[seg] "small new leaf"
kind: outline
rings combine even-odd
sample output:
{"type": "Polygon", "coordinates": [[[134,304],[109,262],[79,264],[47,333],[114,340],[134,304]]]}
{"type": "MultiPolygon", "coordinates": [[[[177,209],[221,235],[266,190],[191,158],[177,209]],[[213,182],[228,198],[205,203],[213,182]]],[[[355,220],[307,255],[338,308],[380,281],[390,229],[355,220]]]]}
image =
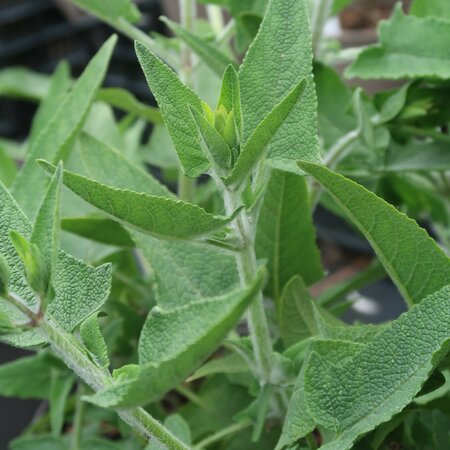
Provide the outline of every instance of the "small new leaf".
{"type": "Polygon", "coordinates": [[[45,196],[42,202],[35,221],[30,241],[31,244],[36,246],[39,250],[45,265],[45,270],[49,277],[47,291],[42,299],[41,310],[45,312],[47,301],[52,299],[46,297],[51,296],[52,282],[56,270],[59,248],[59,237],[61,216],[60,211],[60,204],[62,177],[62,163],[59,163],[49,185],[45,196]]]}
{"type": "Polygon", "coordinates": [[[191,106],[188,106],[198,129],[200,145],[203,147],[208,158],[211,162],[218,170],[219,174],[222,175],[230,168],[231,162],[231,152],[227,143],[220,133],[216,130],[198,110],[191,106]]]}
{"type": "Polygon", "coordinates": [[[240,88],[239,77],[233,65],[229,65],[226,69],[223,75],[220,95],[217,108],[224,106],[229,113],[233,112],[235,124],[237,131],[239,141],[242,141],[243,135],[243,124],[241,102],[240,88]]]}
{"type": "Polygon", "coordinates": [[[294,88],[260,123],[244,145],[230,175],[224,179],[226,185],[240,185],[252,170],[263,155],[265,150],[273,138],[280,127],[287,118],[301,97],[307,85],[306,79],[302,79],[294,88]]]}
{"type": "Polygon", "coordinates": [[[25,269],[26,278],[30,287],[40,298],[44,298],[48,288],[50,275],[48,271],[42,254],[37,245],[28,241],[23,235],[15,231],[10,231],[10,237],[12,242],[17,253],[21,259],[25,269]]]}
{"type": "Polygon", "coordinates": [[[98,313],[95,313],[82,322],[80,329],[80,335],[85,346],[92,358],[99,367],[106,368],[109,366],[109,360],[107,347],[99,326],[98,319],[98,313]]]}

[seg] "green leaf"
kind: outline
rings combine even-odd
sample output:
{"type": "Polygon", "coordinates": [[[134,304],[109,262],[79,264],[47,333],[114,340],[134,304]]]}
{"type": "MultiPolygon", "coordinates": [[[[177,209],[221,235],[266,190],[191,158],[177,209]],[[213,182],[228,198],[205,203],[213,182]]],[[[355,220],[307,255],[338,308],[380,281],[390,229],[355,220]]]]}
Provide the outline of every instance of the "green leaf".
{"type": "Polygon", "coordinates": [[[235,259],[232,255],[226,254],[215,248],[201,243],[184,241],[163,241],[135,232],[133,239],[141,250],[155,272],[156,303],[163,309],[170,309],[187,304],[194,301],[225,294],[239,285],[239,278],[235,259]],[[205,261],[208,261],[208,270],[205,272],[205,261]]]}
{"type": "Polygon", "coordinates": [[[310,337],[315,337],[325,339],[345,341],[360,343],[368,342],[381,331],[382,326],[378,325],[359,325],[349,326],[332,315],[322,307],[312,298],[307,289],[304,282],[299,276],[295,276],[285,287],[282,294],[279,311],[279,317],[280,333],[286,346],[292,346],[287,352],[294,355],[296,352],[296,347],[300,350],[303,346],[305,340],[310,337]]]}
{"type": "Polygon", "coordinates": [[[450,19],[450,5],[447,1],[443,0],[414,0],[409,10],[409,14],[421,17],[434,16],[434,17],[450,19]]]}
{"type": "Polygon", "coordinates": [[[235,123],[239,138],[241,141],[243,133],[243,123],[241,101],[240,86],[239,77],[233,65],[229,65],[226,69],[223,75],[220,95],[217,108],[219,109],[221,105],[225,107],[228,112],[233,111],[235,123]]]}
{"type": "Polygon", "coordinates": [[[79,151],[83,165],[89,175],[96,180],[104,184],[109,184],[113,178],[114,182],[114,187],[133,190],[139,192],[145,192],[151,195],[155,195],[167,197],[173,197],[173,194],[163,185],[141,167],[131,162],[127,159],[119,151],[102,141],[83,133],[79,138],[80,146],[79,151]],[[113,174],[111,170],[112,167],[116,168],[113,174]]]}
{"type": "MultiPolygon", "coordinates": [[[[58,321],[63,328],[70,331],[78,324],[101,307],[109,296],[111,277],[111,266],[107,264],[96,268],[87,265],[60,251],[54,281],[55,296],[48,309],[54,319],[58,321]]],[[[35,308],[36,299],[25,278],[25,268],[9,237],[10,232],[14,230],[27,238],[32,235],[31,225],[10,194],[0,183],[0,242],[0,252],[5,258],[11,270],[11,277],[9,285],[10,290],[21,298],[30,306],[35,308]]],[[[14,345],[24,346],[37,345],[43,342],[42,336],[31,331],[2,337],[2,339],[14,345]]],[[[21,323],[25,323],[29,320],[8,309],[9,314],[21,323]]],[[[3,302],[0,302],[0,308],[4,307],[3,302]]]]}
{"type": "Polygon", "coordinates": [[[219,170],[219,174],[223,175],[231,167],[231,151],[227,143],[220,133],[207,121],[203,114],[193,107],[189,107],[191,113],[196,124],[199,134],[199,140],[200,144],[205,150],[206,155],[219,170]]]}
{"type": "MultiPolygon", "coordinates": [[[[239,280],[234,257],[209,246],[200,243],[185,241],[162,241],[135,231],[130,231],[132,238],[141,250],[153,269],[155,275],[156,299],[159,306],[166,309],[185,304],[191,301],[222,294],[237,287],[239,280]],[[204,260],[208,260],[208,271],[204,270],[204,260]]],[[[151,195],[172,196],[170,192],[152,177],[127,161],[118,152],[98,143],[94,146],[83,145],[81,149],[81,156],[85,169],[90,176],[104,183],[111,183],[116,187],[145,192],[151,195]],[[109,167],[115,167],[119,169],[112,172],[109,167]]]]}
{"type": "Polygon", "coordinates": [[[105,43],[88,65],[69,93],[63,98],[54,114],[28,151],[26,161],[15,179],[12,190],[13,195],[29,218],[34,217],[40,202],[45,193],[47,181],[44,174],[36,166],[36,159],[43,158],[55,163],[67,156],[74,137],[80,128],[93,101],[97,90],[103,80],[117,37],[113,36],[105,43]]]}
{"type": "Polygon", "coordinates": [[[114,220],[100,217],[80,217],[78,218],[64,218],[61,223],[62,230],[67,231],[71,233],[91,240],[109,245],[134,248],[134,243],[126,229],[114,220]]]}
{"type": "Polygon", "coordinates": [[[8,289],[9,283],[11,276],[11,271],[7,261],[5,257],[0,253],[0,297],[7,297],[8,293],[8,289]]]}
{"type": "Polygon", "coordinates": [[[43,99],[48,93],[50,85],[50,78],[46,75],[36,72],[34,72],[24,67],[16,67],[8,67],[0,71],[0,96],[6,96],[36,101],[43,99]]]}
{"type": "Polygon", "coordinates": [[[306,403],[305,390],[305,369],[309,367],[312,352],[320,353],[324,358],[326,357],[329,363],[339,367],[343,365],[348,361],[363,348],[361,344],[345,341],[316,340],[311,342],[308,354],[297,379],[289,402],[288,409],[281,436],[276,448],[278,450],[291,449],[294,444],[300,439],[313,431],[316,427],[316,423],[306,403]]]}
{"type": "Polygon", "coordinates": [[[71,2],[94,15],[98,16],[104,21],[112,25],[113,26],[118,23],[120,24],[123,20],[133,23],[140,20],[141,15],[138,9],[132,1],[133,0],[110,0],[107,4],[102,0],[71,0],[71,2]]]}
{"type": "Polygon", "coordinates": [[[27,145],[28,148],[33,147],[34,142],[38,137],[40,133],[45,127],[54,114],[71,85],[70,73],[70,69],[67,63],[63,61],[64,62],[59,63],[50,80],[50,84],[46,95],[39,104],[39,107],[33,119],[32,126],[28,140],[27,145]]]}
{"type": "Polygon", "coordinates": [[[392,141],[385,156],[384,166],[384,170],[388,172],[409,172],[413,171],[418,172],[441,171],[446,171],[450,170],[450,159],[449,144],[442,142],[422,142],[412,141],[405,145],[399,145],[392,141]]]}
{"type": "Polygon", "coordinates": [[[50,304],[48,310],[52,317],[56,319],[61,326],[68,331],[72,331],[75,327],[92,314],[100,309],[109,297],[111,286],[111,264],[105,264],[98,267],[93,267],[88,265],[81,261],[77,260],[64,252],[60,251],[58,261],[57,269],[54,281],[55,287],[55,296],[53,300],[50,304]]]}
{"type": "Polygon", "coordinates": [[[450,46],[449,21],[434,17],[418,17],[405,15],[402,11],[401,5],[397,5],[390,20],[381,22],[379,29],[379,36],[380,44],[367,48],[360,53],[355,61],[346,71],[346,76],[367,79],[375,78],[400,79],[409,79],[427,77],[446,79],[450,78],[450,55],[448,50],[450,46]]]}
{"type": "Polygon", "coordinates": [[[99,90],[96,99],[107,103],[128,113],[141,117],[151,123],[156,124],[164,123],[163,122],[161,114],[157,108],[145,105],[137,100],[133,95],[133,94],[126,90],[121,88],[104,88],[99,90]]]}
{"type": "Polygon", "coordinates": [[[96,312],[81,323],[80,330],[80,335],[83,342],[89,353],[98,366],[106,368],[110,365],[109,360],[107,347],[99,326],[98,319],[98,313],[96,312]]]}
{"type": "Polygon", "coordinates": [[[235,325],[261,285],[263,272],[260,272],[257,278],[245,289],[239,289],[221,296],[199,300],[180,307],[165,311],[157,307],[153,309],[144,326],[139,343],[139,355],[142,366],[135,370],[129,379],[97,393],[88,400],[102,407],[126,407],[158,400],[169,390],[181,382],[215,350],[225,336],[235,325]]]}
{"type": "Polygon", "coordinates": [[[305,372],[305,400],[307,408],[317,424],[338,432],[334,439],[321,448],[341,450],[349,449],[357,438],[382,423],[388,420],[410,403],[430,374],[435,365],[447,350],[447,344],[450,338],[449,330],[450,322],[450,284],[437,292],[429,296],[382,331],[358,353],[344,363],[337,366],[326,360],[317,352],[312,353],[305,372]]]}
{"type": "Polygon", "coordinates": [[[268,158],[287,160],[303,159],[316,161],[320,160],[317,137],[317,103],[312,74],[312,61],[311,38],[306,0],[293,1],[289,0],[270,0],[265,16],[257,36],[250,48],[240,69],[239,75],[240,79],[244,127],[244,142],[246,143],[258,125],[297,84],[304,77],[308,82],[301,102],[297,103],[289,117],[280,128],[268,151],[268,158]]]}
{"type": "Polygon", "coordinates": [[[157,101],[164,119],[164,122],[171,137],[181,162],[184,171],[187,176],[195,177],[207,171],[209,164],[198,144],[196,124],[187,106],[189,105],[201,111],[201,101],[197,94],[181,82],[173,71],[140,42],[136,42],[135,49],[143,71],[151,90],[157,101]]]}
{"type": "Polygon", "coordinates": [[[300,167],[319,181],[349,218],[354,223],[370,242],[382,264],[408,303],[414,304],[447,284],[450,277],[450,260],[428,235],[425,230],[421,229],[415,222],[375,195],[356,183],[327,169],[323,166],[305,162],[300,162],[300,167]]]}
{"type": "MultiPolygon", "coordinates": [[[[76,194],[86,201],[117,220],[141,232],[162,238],[175,238],[182,239],[202,237],[222,228],[235,217],[216,216],[208,213],[198,206],[169,198],[145,194],[132,191],[114,188],[100,183],[83,176],[64,170],[64,184],[76,194]]],[[[54,171],[54,166],[44,161],[40,161],[40,165],[50,173],[54,171]]]]}
{"type": "Polygon", "coordinates": [[[30,242],[22,235],[14,230],[10,231],[10,237],[15,249],[23,264],[25,271],[26,279],[31,289],[42,299],[45,295],[49,286],[49,280],[50,276],[43,256],[38,246],[34,243],[30,242]]]}
{"type": "Polygon", "coordinates": [[[287,121],[298,102],[300,98],[303,98],[303,94],[308,84],[303,78],[286,97],[270,111],[266,117],[260,122],[253,133],[245,143],[242,149],[230,175],[224,180],[227,185],[238,184],[242,183],[258,162],[262,157],[267,147],[273,143],[274,137],[281,126],[287,121]]]}
{"type": "Polygon", "coordinates": [[[217,359],[213,359],[207,362],[194,373],[187,381],[191,382],[198,379],[210,376],[214,374],[222,373],[227,374],[243,373],[251,371],[250,370],[249,366],[244,358],[240,354],[236,353],[232,353],[228,355],[217,359]]]}
{"type": "Polygon", "coordinates": [[[14,161],[7,153],[5,149],[0,145],[0,181],[4,183],[8,188],[12,184],[16,175],[17,171],[16,163],[14,161]]]}
{"type": "Polygon", "coordinates": [[[269,272],[269,280],[266,290],[273,299],[278,300],[285,285],[294,275],[300,275],[308,286],[317,281],[323,276],[319,250],[316,245],[316,237],[312,219],[308,188],[304,177],[291,173],[281,171],[274,169],[271,174],[261,209],[257,227],[256,242],[255,241],[256,254],[259,259],[266,259],[269,272]]]}
{"type": "Polygon", "coordinates": [[[220,77],[221,77],[228,65],[233,64],[229,57],[216,47],[218,46],[208,42],[183,28],[179,25],[166,17],[159,18],[173,31],[173,33],[186,43],[199,57],[209,67],[220,77]]]}
{"type": "Polygon", "coordinates": [[[61,435],[65,417],[64,411],[67,399],[74,382],[74,377],[54,371],[53,370],[51,379],[50,388],[49,407],[50,405],[50,422],[52,434],[55,438],[61,435]]]}
{"type": "Polygon", "coordinates": [[[284,342],[286,347],[288,347],[309,337],[313,336],[320,335],[319,324],[316,317],[316,311],[312,303],[313,301],[301,277],[295,276],[288,282],[284,288],[280,299],[279,312],[279,320],[280,334],[284,342]]]}
{"type": "MultiPolygon", "coordinates": [[[[49,278],[47,282],[49,284],[43,294],[53,295],[48,292],[49,288],[53,289],[53,280],[56,270],[59,248],[59,238],[61,215],[60,211],[61,195],[62,175],[63,167],[61,162],[57,168],[51,180],[44,198],[38,211],[36,219],[33,228],[30,243],[36,245],[40,252],[49,278]]],[[[45,304],[41,310],[45,311],[45,304]]],[[[44,297],[40,300],[44,301],[44,297]]]]}
{"type": "Polygon", "coordinates": [[[47,399],[50,395],[50,388],[52,371],[62,367],[60,362],[47,352],[41,352],[31,356],[27,356],[5,364],[0,365],[0,395],[6,397],[16,397],[26,399],[47,399]],[[30,376],[32,373],[32,382],[30,382],[30,376]]]}
{"type": "Polygon", "coordinates": [[[10,446],[10,450],[64,450],[68,449],[66,442],[64,439],[58,437],[56,438],[52,436],[25,436],[14,440],[10,446]]]}

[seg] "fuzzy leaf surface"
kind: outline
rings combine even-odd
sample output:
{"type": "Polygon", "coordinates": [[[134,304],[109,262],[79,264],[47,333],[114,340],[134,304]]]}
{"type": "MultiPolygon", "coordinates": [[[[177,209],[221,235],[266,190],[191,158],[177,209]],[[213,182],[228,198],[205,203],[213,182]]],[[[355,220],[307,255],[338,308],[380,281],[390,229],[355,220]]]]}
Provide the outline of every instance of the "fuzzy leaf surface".
{"type": "Polygon", "coordinates": [[[91,240],[109,245],[124,247],[134,247],[134,243],[129,234],[128,231],[117,222],[111,219],[100,217],[80,217],[78,218],[66,218],[62,220],[61,226],[62,230],[67,231],[71,233],[91,240]]]}
{"type": "Polygon", "coordinates": [[[107,347],[98,322],[98,313],[95,313],[83,321],[80,327],[80,335],[83,342],[94,361],[101,367],[107,368],[109,365],[109,360],[107,347]]]}
{"type": "Polygon", "coordinates": [[[386,270],[408,303],[414,304],[446,285],[450,277],[450,260],[427,233],[414,221],[377,196],[356,183],[342,176],[331,171],[323,166],[305,162],[300,162],[300,167],[319,181],[349,218],[368,239],[386,270]]]}
{"type": "MultiPolygon", "coordinates": [[[[145,234],[130,230],[131,235],[137,247],[141,249],[145,257],[149,262],[155,273],[156,301],[161,308],[168,309],[186,304],[191,301],[223,294],[237,287],[239,280],[235,260],[232,255],[225,254],[216,248],[201,243],[185,241],[165,240],[160,240],[145,234]],[[204,261],[208,260],[208,271],[204,270],[204,261]]],[[[116,187],[124,189],[131,189],[153,195],[172,197],[171,193],[155,179],[126,160],[121,154],[110,147],[98,145],[93,147],[84,144],[81,148],[81,158],[87,174],[93,178],[103,183],[111,183],[116,187]]]]}
{"type": "Polygon", "coordinates": [[[261,285],[262,281],[262,271],[249,287],[236,290],[222,296],[199,300],[180,307],[165,311],[156,307],[148,317],[140,338],[139,347],[139,356],[142,367],[136,366],[128,379],[89,398],[92,403],[102,406],[125,407],[142,404],[160,399],[166,392],[178,384],[197,368],[217,347],[225,336],[236,324],[261,285]]]}
{"type": "Polygon", "coordinates": [[[380,44],[367,48],[360,54],[352,65],[346,71],[347,77],[356,77],[364,79],[378,78],[397,79],[409,79],[427,77],[446,79],[450,78],[450,36],[448,32],[450,21],[434,17],[416,17],[412,15],[405,15],[398,4],[391,18],[387,21],[383,21],[379,27],[379,38],[380,44]]]}
{"type": "Polygon", "coordinates": [[[440,350],[447,351],[450,337],[450,284],[429,296],[382,331],[352,358],[343,364],[337,366],[324,359],[318,352],[312,352],[305,374],[305,396],[306,406],[316,422],[329,429],[337,431],[337,436],[329,443],[323,446],[324,450],[342,450],[349,449],[360,435],[369,431],[378,425],[388,420],[410,403],[430,374],[439,358],[440,350]]]}
{"type": "Polygon", "coordinates": [[[62,164],[59,164],[51,180],[44,198],[38,211],[31,237],[31,243],[37,246],[42,256],[45,267],[50,279],[53,279],[56,269],[58,259],[59,245],[59,238],[61,215],[60,209],[62,177],[62,164]]]}
{"type": "Polygon", "coordinates": [[[141,43],[136,42],[136,52],[143,71],[151,90],[157,101],[162,113],[164,121],[180,159],[183,169],[187,176],[195,177],[205,172],[209,168],[209,163],[198,144],[196,125],[188,108],[188,104],[201,111],[201,101],[197,94],[181,82],[175,73],[154,54],[141,43]]]}
{"type": "MultiPolygon", "coordinates": [[[[109,296],[111,277],[111,265],[103,265],[95,268],[75,259],[63,251],[59,251],[54,280],[55,296],[48,309],[54,318],[66,329],[70,331],[83,320],[102,306],[109,296]]],[[[4,186],[0,184],[0,214],[2,218],[0,222],[0,251],[4,256],[11,270],[11,276],[9,284],[9,290],[17,294],[33,308],[36,303],[35,297],[27,284],[23,265],[13,246],[9,236],[11,230],[17,230],[28,239],[31,235],[31,225],[17,204],[4,186]]],[[[42,342],[42,337],[32,332],[23,332],[25,333],[2,336],[2,339],[12,344],[21,346],[36,345],[42,342]]],[[[20,321],[24,318],[10,310],[7,311],[20,321]]],[[[2,308],[5,302],[1,302],[2,308]]]]}
{"type": "Polygon", "coordinates": [[[256,242],[256,254],[259,259],[267,259],[269,274],[269,281],[266,288],[269,295],[278,301],[285,284],[295,275],[300,275],[308,286],[323,277],[323,271],[319,251],[316,245],[316,237],[313,224],[308,190],[305,177],[274,169],[271,174],[261,209],[257,227],[256,242]]]}
{"type": "MultiPolygon", "coordinates": [[[[185,239],[205,236],[223,227],[233,219],[233,217],[214,216],[198,206],[169,198],[156,196],[138,192],[114,188],[77,174],[64,170],[64,184],[76,194],[89,203],[120,222],[144,233],[163,238],[185,239]]],[[[40,164],[51,173],[55,168],[50,164],[41,160],[40,164]]]]}
{"type": "Polygon", "coordinates": [[[137,192],[146,192],[147,194],[173,198],[173,194],[155,178],[147,172],[140,166],[130,161],[116,149],[106,143],[95,138],[87,134],[81,134],[79,140],[80,144],[79,151],[83,165],[90,177],[104,184],[108,184],[112,183],[117,188],[133,190],[137,192]]]}
{"type": "Polygon", "coordinates": [[[305,80],[301,80],[287,96],[269,112],[267,116],[259,123],[254,132],[247,140],[242,149],[230,175],[225,179],[225,183],[228,185],[242,183],[261,158],[267,148],[273,140],[278,130],[288,119],[296,104],[300,102],[299,99],[303,98],[303,94],[306,88],[307,84],[305,80]]]}
{"type": "Polygon", "coordinates": [[[320,160],[317,136],[317,102],[312,74],[312,48],[306,0],[270,0],[265,16],[255,40],[250,47],[239,72],[241,88],[242,108],[244,124],[244,143],[248,140],[258,125],[277,104],[304,78],[309,82],[301,101],[297,104],[272,141],[268,150],[268,158],[294,160],[302,159],[316,161],[320,160]]]}
{"type": "Polygon", "coordinates": [[[27,153],[26,161],[15,179],[12,189],[12,193],[28,217],[33,218],[41,200],[45,193],[47,182],[45,175],[36,166],[36,159],[43,158],[55,163],[60,159],[65,157],[73,141],[74,137],[80,128],[95,97],[96,92],[103,80],[117,37],[113,36],[104,44],[88,65],[69,93],[62,99],[54,114],[40,133],[27,153]]]}

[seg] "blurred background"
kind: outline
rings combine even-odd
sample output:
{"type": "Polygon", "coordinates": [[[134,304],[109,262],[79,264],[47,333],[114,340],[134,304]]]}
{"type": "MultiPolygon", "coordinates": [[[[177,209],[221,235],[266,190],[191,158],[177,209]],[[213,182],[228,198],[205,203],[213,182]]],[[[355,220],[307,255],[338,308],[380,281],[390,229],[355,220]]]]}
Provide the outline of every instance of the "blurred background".
{"type": "MultiPolygon", "coordinates": [[[[39,74],[51,74],[62,59],[66,60],[70,65],[73,77],[78,76],[101,45],[114,30],[97,19],[79,10],[64,0],[1,0],[0,5],[0,140],[5,139],[20,143],[26,139],[38,103],[31,98],[24,99],[2,96],[2,69],[14,66],[26,67],[39,74]]],[[[341,219],[324,209],[318,208],[315,217],[320,245],[323,251],[325,267],[333,274],[333,280],[338,281],[358,272],[369,265],[372,258],[372,252],[368,244],[341,219]]],[[[376,28],[379,20],[389,17],[395,2],[391,0],[361,0],[353,2],[337,16],[329,20],[326,27],[326,35],[340,42],[343,48],[367,45],[376,41],[376,28]]],[[[393,284],[383,278],[360,292],[360,297],[346,314],[346,319],[350,321],[380,322],[396,317],[405,307],[393,284]]],[[[120,36],[104,85],[125,88],[146,104],[155,104],[137,61],[131,40],[120,36]]],[[[18,435],[34,416],[39,414],[39,402],[0,398],[0,449],[6,449],[9,441],[18,435]]],[[[167,33],[165,25],[157,19],[162,14],[177,19],[177,0],[137,0],[142,17],[139,27],[145,32],[167,33]]],[[[359,84],[370,94],[399,84],[387,82],[353,80],[352,84],[359,84]]],[[[15,359],[25,352],[0,345],[0,364],[15,359]]],[[[335,66],[342,71],[346,65],[339,63],[335,66]]],[[[20,83],[29,83],[25,75],[23,80],[14,80],[20,83]]],[[[404,9],[408,8],[410,2],[404,1],[404,9]]],[[[324,287],[317,286],[317,294],[324,287]]]]}

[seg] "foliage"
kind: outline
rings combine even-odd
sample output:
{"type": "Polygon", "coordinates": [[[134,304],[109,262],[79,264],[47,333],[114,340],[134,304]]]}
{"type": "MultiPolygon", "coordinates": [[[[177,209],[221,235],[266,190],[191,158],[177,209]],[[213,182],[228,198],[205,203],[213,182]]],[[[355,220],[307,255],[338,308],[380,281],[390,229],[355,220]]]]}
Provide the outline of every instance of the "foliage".
{"type": "MultiPolygon", "coordinates": [[[[349,54],[323,38],[322,28],[329,14],[337,14],[350,1],[262,0],[205,0],[211,24],[189,15],[179,24],[162,17],[175,37],[148,36],[133,24],[140,20],[139,8],[128,0],[71,0],[135,41],[136,55],[158,107],[146,105],[122,87],[101,88],[116,41],[114,35],[100,49],[77,80],[72,80],[66,63],[59,64],[51,78],[15,67],[0,72],[0,94],[40,103],[26,143],[22,146],[0,137],[0,339],[7,344],[31,350],[33,354],[0,366],[0,395],[47,400],[48,407],[10,447],[14,450],[65,449],[304,449],[386,448],[391,443],[414,449],[448,448],[450,444],[449,425],[450,258],[450,167],[448,42],[449,12],[446,0],[415,0],[408,15],[398,8],[379,27],[379,43],[354,54],[347,77],[407,80],[400,87],[371,96],[348,86],[329,64],[349,54]],[[372,245],[375,258],[369,268],[340,284],[334,284],[322,264],[313,215],[318,205],[342,217],[372,245]],[[406,312],[386,325],[348,324],[338,317],[350,305],[347,296],[387,274],[404,299],[406,312]],[[231,22],[222,28],[219,6],[229,10],[231,22]],[[329,287],[314,299],[317,282],[329,287]],[[417,223],[425,220],[432,235],[417,223]]],[[[180,2],[188,11],[191,0],[180,2]]]]}

